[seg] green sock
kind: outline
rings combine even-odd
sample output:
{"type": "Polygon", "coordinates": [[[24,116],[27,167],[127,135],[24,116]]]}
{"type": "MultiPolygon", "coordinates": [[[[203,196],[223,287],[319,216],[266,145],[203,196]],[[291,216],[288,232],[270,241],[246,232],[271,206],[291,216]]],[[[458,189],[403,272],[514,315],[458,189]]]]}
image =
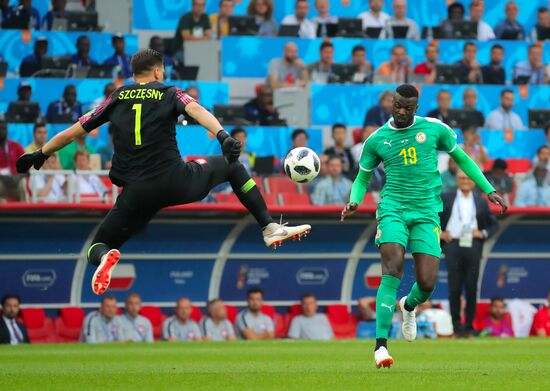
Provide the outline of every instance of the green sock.
{"type": "Polygon", "coordinates": [[[407,311],[411,311],[418,305],[423,303],[429,299],[433,293],[435,289],[429,292],[421,291],[416,282],[415,282],[409,293],[405,302],[405,308],[407,311]]]}
{"type": "Polygon", "coordinates": [[[390,275],[383,275],[380,287],[378,289],[376,299],[376,339],[382,338],[386,339],[389,337],[389,333],[395,308],[397,291],[400,284],[400,279],[397,278],[390,275]]]}

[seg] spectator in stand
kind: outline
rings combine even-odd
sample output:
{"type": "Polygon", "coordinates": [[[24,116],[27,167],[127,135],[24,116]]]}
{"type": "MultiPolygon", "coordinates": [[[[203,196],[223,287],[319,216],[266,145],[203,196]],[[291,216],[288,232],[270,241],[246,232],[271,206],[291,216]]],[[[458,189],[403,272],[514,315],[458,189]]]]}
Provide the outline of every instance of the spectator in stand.
{"type": "Polygon", "coordinates": [[[10,197],[20,201],[26,201],[26,182],[25,177],[17,174],[16,165],[16,159],[24,153],[23,147],[18,143],[7,138],[8,129],[6,121],[0,120],[0,198],[5,197],[10,197]]]}
{"type": "Polygon", "coordinates": [[[458,169],[456,162],[452,159],[448,159],[448,169],[441,174],[442,188],[441,192],[444,193],[451,192],[455,192],[457,188],[456,176],[458,169]]]}
{"type": "Polygon", "coordinates": [[[10,0],[1,0],[0,3],[0,23],[7,19],[8,14],[11,7],[10,6],[10,0]]]}
{"type": "Polygon", "coordinates": [[[463,109],[471,111],[470,116],[475,119],[475,127],[483,127],[485,122],[485,118],[482,112],[477,109],[478,97],[476,89],[468,87],[463,92],[463,109]]]}
{"type": "Polygon", "coordinates": [[[550,171],[550,145],[543,145],[537,149],[537,152],[534,159],[534,165],[538,164],[539,163],[546,166],[550,171]]]}
{"type": "Polygon", "coordinates": [[[26,326],[17,320],[20,310],[20,305],[21,301],[19,296],[12,294],[3,295],[1,302],[2,306],[0,321],[0,344],[7,344],[16,345],[24,343],[30,343],[26,326]]]}
{"type": "Polygon", "coordinates": [[[160,36],[155,35],[150,38],[149,44],[149,48],[150,48],[159,52],[163,54],[163,58],[164,66],[167,67],[172,67],[174,66],[174,62],[171,57],[165,54],[165,50],[166,50],[165,46],[164,41],[160,36]]]}
{"type": "Polygon", "coordinates": [[[387,20],[385,28],[387,38],[394,38],[393,26],[403,26],[408,27],[407,33],[405,38],[409,40],[416,40],[420,38],[419,30],[417,23],[413,20],[406,17],[407,11],[407,0],[393,0],[393,15],[387,20]]]}
{"type": "Polygon", "coordinates": [[[494,84],[501,85],[505,84],[506,74],[504,67],[502,66],[502,62],[504,58],[504,48],[500,44],[496,44],[491,47],[490,56],[490,63],[482,67],[481,66],[482,79],[484,84],[494,84]]]}
{"type": "Polygon", "coordinates": [[[344,175],[349,178],[354,179],[356,174],[355,165],[355,161],[351,153],[350,149],[345,146],[346,141],[347,129],[345,125],[341,123],[337,123],[332,126],[331,134],[334,144],[332,147],[327,148],[323,153],[329,156],[336,156],[341,158],[343,165],[342,170],[344,175]]]}
{"type": "Polygon", "coordinates": [[[425,115],[428,117],[436,118],[443,122],[443,123],[448,124],[448,112],[450,108],[451,102],[451,95],[449,91],[443,89],[438,92],[437,97],[437,108],[432,110],[425,115]]]}
{"type": "Polygon", "coordinates": [[[477,41],[485,41],[495,39],[495,34],[493,30],[487,23],[482,20],[484,12],[484,1],[474,0],[470,5],[469,9],[470,13],[470,20],[478,23],[477,30],[477,41]]]}
{"type": "Polygon", "coordinates": [[[376,73],[378,76],[382,76],[390,83],[399,84],[407,82],[411,73],[412,61],[407,54],[406,47],[401,44],[397,44],[392,47],[390,60],[381,64],[376,73]]]}
{"type": "Polygon", "coordinates": [[[491,170],[484,173],[487,179],[493,186],[499,195],[506,197],[514,191],[514,180],[507,172],[508,166],[506,160],[498,158],[494,160],[491,170]]]}
{"type": "Polygon", "coordinates": [[[495,233],[498,228],[498,222],[491,212],[487,201],[479,194],[473,192],[475,184],[464,172],[458,171],[456,176],[458,188],[456,192],[442,194],[443,208],[441,215],[441,240],[445,243],[444,250],[448,273],[449,289],[449,300],[454,331],[457,336],[473,335],[473,322],[476,314],[477,286],[481,262],[482,253],[485,240],[495,233]],[[466,320],[463,328],[461,324],[460,305],[460,300],[463,289],[465,290],[466,302],[466,320]]]}
{"type": "Polygon", "coordinates": [[[542,45],[536,44],[531,44],[528,49],[528,60],[517,63],[514,68],[513,73],[513,80],[514,84],[523,84],[538,85],[550,82],[550,79],[542,59],[543,50],[542,45]]]}
{"type": "Polygon", "coordinates": [[[463,47],[463,58],[455,63],[458,67],[458,74],[461,84],[482,84],[482,78],[481,67],[479,63],[476,58],[478,49],[476,45],[472,42],[466,42],[463,47]]]}
{"type": "Polygon", "coordinates": [[[95,148],[90,145],[86,142],[86,135],[80,136],[82,137],[77,137],[74,142],[68,145],[59,151],[59,157],[61,165],[63,169],[70,170],[75,170],[74,161],[74,156],[77,151],[83,150],[91,154],[95,153],[95,148]]]}
{"type": "Polygon", "coordinates": [[[414,69],[414,75],[424,75],[424,84],[432,84],[435,82],[437,74],[436,67],[439,62],[440,51],[437,44],[430,44],[426,46],[425,51],[426,61],[422,63],[416,65],[414,69]]]}
{"type": "MultiPolygon", "coordinates": [[[[317,16],[316,16],[311,20],[314,24],[317,32],[318,26],[325,26],[327,24],[338,24],[338,17],[329,14],[330,4],[328,0],[314,0],[314,6],[317,12],[317,16]]],[[[323,27],[321,29],[321,36],[326,36],[326,29],[323,35],[323,27]]]]}
{"type": "MultiPolygon", "coordinates": [[[[23,81],[19,84],[17,92],[18,98],[16,102],[23,102],[36,103],[33,101],[31,101],[32,93],[32,88],[30,83],[26,81],[23,81]]],[[[12,105],[11,101],[6,112],[6,120],[11,121],[17,122],[16,121],[20,114],[16,109],[16,105],[12,105]]],[[[37,113],[36,117],[32,118],[32,122],[37,122],[41,120],[41,113],[37,113]]]]}
{"type": "Polygon", "coordinates": [[[112,166],[112,160],[114,152],[113,145],[113,133],[112,124],[110,123],[108,127],[108,131],[109,141],[108,143],[98,148],[97,152],[100,156],[101,161],[101,165],[103,169],[110,170],[112,166]]]}
{"type": "Polygon", "coordinates": [[[140,314],[142,303],[140,295],[136,293],[131,293],[126,297],[125,306],[125,312],[123,315],[119,316],[121,325],[120,334],[120,341],[137,342],[153,342],[153,328],[150,320],[140,314]]]}
{"type": "Polygon", "coordinates": [[[238,338],[249,340],[268,340],[274,338],[274,324],[271,318],[260,311],[263,304],[263,291],[259,288],[250,288],[247,293],[247,308],[238,314],[235,325],[235,331],[238,338]]]}
{"type": "Polygon", "coordinates": [[[24,152],[32,152],[37,150],[43,147],[47,140],[48,132],[45,123],[35,123],[33,130],[33,142],[26,147],[24,152]]]}
{"type": "Polygon", "coordinates": [[[55,123],[66,122],[75,123],[83,114],[82,104],[77,99],[77,91],[75,85],[70,84],[65,87],[62,98],[60,100],[50,103],[48,107],[46,117],[49,122],[55,123]]]}
{"type": "Polygon", "coordinates": [[[485,127],[490,129],[505,130],[511,129],[514,130],[524,130],[525,128],[519,115],[512,111],[514,105],[515,97],[513,90],[507,89],[501,90],[500,99],[500,107],[490,112],[486,119],[485,127]]]}
{"type": "Polygon", "coordinates": [[[295,7],[295,12],[293,15],[289,15],[285,16],[281,22],[281,25],[296,25],[300,26],[299,33],[300,38],[316,38],[316,28],[315,24],[311,21],[307,19],[307,15],[309,12],[309,4],[308,0],[296,0],[295,7]]]}
{"type": "Polygon", "coordinates": [[[366,114],[363,126],[369,135],[381,126],[385,124],[391,117],[393,103],[393,99],[394,93],[392,90],[386,90],[382,92],[379,98],[379,103],[368,110],[366,114]]]}
{"type": "Polygon", "coordinates": [[[279,113],[273,104],[273,91],[268,85],[263,85],[259,88],[257,97],[252,99],[244,105],[244,110],[246,115],[246,119],[254,125],[267,126],[278,124],[280,124],[284,121],[279,117],[279,113]]]}
{"type": "Polygon", "coordinates": [[[234,127],[230,133],[233,138],[237,140],[241,143],[241,152],[239,160],[243,165],[249,174],[252,175],[253,170],[256,157],[255,153],[246,151],[247,138],[247,134],[245,129],[240,127],[234,127]]]}
{"type": "MultiPolygon", "coordinates": [[[[541,36],[544,30],[550,29],[550,13],[548,9],[544,7],[540,7],[537,12],[537,22],[532,29],[531,34],[531,41],[541,41],[543,37],[541,36]]],[[[545,38],[548,39],[548,37],[545,38]]]]}
{"type": "Polygon", "coordinates": [[[229,36],[229,17],[233,15],[234,9],[234,0],[219,0],[219,10],[217,14],[210,15],[210,22],[212,29],[212,34],[213,38],[219,39],[224,36],[229,36]]]}
{"type": "Polygon", "coordinates": [[[323,84],[334,82],[338,77],[333,73],[334,57],[334,45],[330,42],[322,42],[320,49],[320,61],[317,61],[307,66],[309,77],[312,83],[316,83],[323,84]]]}
{"type": "Polygon", "coordinates": [[[334,338],[334,334],[328,318],[325,314],[318,313],[318,306],[316,298],[312,293],[306,293],[301,297],[302,314],[297,316],[292,319],[288,333],[288,337],[292,339],[317,340],[330,340],[334,338]]]}
{"type": "Polygon", "coordinates": [[[95,99],[92,104],[90,108],[90,109],[94,109],[103,104],[108,97],[116,90],[116,85],[111,82],[106,84],[103,91],[103,95],[95,99]]]}
{"type": "Polygon", "coordinates": [[[271,60],[269,64],[267,84],[273,88],[294,87],[305,87],[308,82],[308,74],[304,63],[298,56],[298,46],[293,42],[289,42],[285,44],[284,49],[283,58],[275,58],[271,60]]]}
{"type": "Polygon", "coordinates": [[[41,29],[44,30],[51,30],[52,28],[54,19],[67,19],[67,14],[66,10],[67,0],[52,0],[51,3],[52,9],[45,14],[42,20],[42,24],[41,29]]]}
{"type": "Polygon", "coordinates": [[[516,20],[519,13],[519,9],[518,4],[512,1],[508,1],[505,6],[505,10],[506,18],[497,24],[494,30],[497,39],[520,40],[525,40],[526,36],[524,27],[516,20]]]}
{"type": "Polygon", "coordinates": [[[43,57],[47,55],[48,47],[48,42],[47,38],[43,37],[38,37],[34,43],[33,54],[28,55],[24,57],[21,63],[19,72],[21,77],[29,77],[37,71],[41,69],[42,65],[42,61],[43,57]]]}
{"type": "Polygon", "coordinates": [[[233,326],[227,318],[227,311],[222,299],[213,299],[208,302],[207,307],[207,312],[208,316],[203,318],[200,323],[200,327],[203,335],[203,340],[210,341],[216,341],[235,340],[236,338],[233,326]]]}
{"type": "Polygon", "coordinates": [[[76,47],[78,52],[71,57],[71,63],[80,66],[90,66],[97,65],[96,61],[90,57],[90,49],[91,45],[89,37],[85,35],[82,35],[77,38],[76,47]]]}
{"type": "Polygon", "coordinates": [[[199,341],[203,339],[198,324],[190,318],[192,311],[192,305],[189,299],[185,298],[182,298],[177,301],[174,315],[166,319],[163,323],[162,339],[169,342],[190,341],[199,341]]]}
{"type": "Polygon", "coordinates": [[[175,53],[174,57],[180,61],[183,61],[183,45],[184,41],[203,41],[211,39],[212,29],[209,17],[205,12],[206,0],[192,0],[192,7],[190,12],[182,16],[179,21],[176,30],[174,40],[174,48],[175,53]]]}
{"type": "Polygon", "coordinates": [[[319,155],[320,168],[319,173],[314,179],[307,184],[307,190],[310,195],[314,192],[315,188],[320,181],[327,177],[328,173],[328,164],[329,156],[323,153],[319,155]]]}
{"type": "Polygon", "coordinates": [[[519,186],[515,200],[515,206],[523,207],[530,206],[550,206],[550,186],[548,178],[548,167],[542,163],[538,163],[534,168],[532,172],[519,186]]]}
{"type": "Polygon", "coordinates": [[[311,195],[312,204],[317,205],[331,205],[344,204],[349,197],[351,190],[352,182],[343,175],[343,164],[342,159],[338,156],[330,156],[327,165],[328,175],[316,185],[314,191],[311,195]]]}
{"type": "Polygon", "coordinates": [[[258,36],[265,37],[273,37],[277,35],[277,24],[273,18],[274,6],[272,0],[251,0],[247,8],[247,14],[255,17],[255,21],[258,28],[258,36]]]}
{"type": "Polygon", "coordinates": [[[115,296],[107,295],[102,298],[99,310],[89,313],[84,320],[80,337],[80,341],[88,343],[100,343],[121,341],[121,330],[122,326],[120,317],[117,316],[117,302],[115,296]]]}
{"type": "Polygon", "coordinates": [[[298,128],[292,132],[291,137],[292,145],[290,150],[289,151],[295,148],[302,147],[307,147],[308,139],[309,141],[309,136],[305,130],[300,128],[298,128]]]}
{"type": "Polygon", "coordinates": [[[360,45],[353,46],[351,57],[352,61],[351,63],[357,67],[357,71],[352,78],[352,82],[361,84],[366,83],[372,83],[374,69],[372,65],[366,58],[366,50],[364,46],[360,45]]]}
{"type": "Polygon", "coordinates": [[[363,12],[358,15],[358,18],[362,20],[362,28],[364,32],[368,28],[380,28],[380,33],[378,37],[381,39],[386,38],[385,28],[390,17],[387,13],[381,11],[384,5],[384,0],[369,0],[369,10],[363,12]]]}
{"type": "Polygon", "coordinates": [[[38,171],[36,175],[31,176],[30,181],[30,186],[31,192],[37,192],[37,197],[39,201],[50,202],[52,203],[59,202],[66,200],[67,187],[66,189],[67,182],[65,175],[57,174],[47,174],[49,175],[40,174],[45,170],[60,170],[61,168],[57,154],[53,153],[45,162],[41,171],[38,171]]]}
{"type": "Polygon", "coordinates": [[[19,0],[19,5],[12,7],[9,11],[5,20],[3,20],[2,27],[6,29],[12,28],[15,26],[19,27],[19,21],[24,19],[28,19],[28,29],[36,30],[40,30],[40,23],[41,19],[38,10],[32,6],[32,0],[19,0]]]}
{"type": "Polygon", "coordinates": [[[478,130],[475,126],[470,126],[462,128],[463,142],[461,146],[466,153],[482,168],[489,160],[489,156],[486,149],[482,144],[480,134],[478,130]]]}
{"type": "Polygon", "coordinates": [[[429,300],[417,306],[417,327],[418,331],[417,338],[447,338],[453,336],[453,327],[451,315],[447,311],[433,306],[431,301],[429,300]]]}
{"type": "Polygon", "coordinates": [[[123,34],[117,34],[112,36],[112,45],[114,49],[114,55],[108,58],[104,61],[103,65],[109,65],[118,67],[118,77],[123,79],[132,77],[132,72],[130,64],[131,60],[131,56],[125,52],[125,40],[123,34]]]}
{"type": "Polygon", "coordinates": [[[547,297],[547,303],[545,306],[541,306],[537,313],[536,313],[534,317],[531,331],[531,335],[535,336],[544,337],[550,337],[550,290],[547,297]]]}
{"type": "Polygon", "coordinates": [[[448,16],[447,19],[443,20],[440,25],[441,31],[443,38],[450,39],[454,38],[453,27],[452,22],[459,22],[465,20],[465,9],[463,4],[456,2],[454,2],[447,6],[447,12],[448,16]]]}
{"type": "Polygon", "coordinates": [[[483,323],[483,330],[481,334],[496,337],[514,337],[513,327],[512,326],[510,317],[506,315],[506,307],[504,299],[501,297],[495,296],[491,298],[489,310],[486,318],[483,323]]]}
{"type": "MultiPolygon", "coordinates": [[[[107,191],[106,187],[98,176],[94,174],[86,174],[82,172],[77,173],[79,174],[75,174],[75,181],[79,194],[84,195],[95,195],[101,198],[107,191]]],[[[75,152],[74,159],[75,169],[81,171],[87,171],[91,170],[90,161],[90,154],[83,150],[75,152]]]]}

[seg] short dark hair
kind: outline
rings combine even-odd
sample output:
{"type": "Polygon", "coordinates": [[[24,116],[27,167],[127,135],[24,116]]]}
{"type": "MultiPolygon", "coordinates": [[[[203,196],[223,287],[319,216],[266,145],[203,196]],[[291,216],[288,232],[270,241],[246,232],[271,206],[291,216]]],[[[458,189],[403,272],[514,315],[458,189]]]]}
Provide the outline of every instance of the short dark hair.
{"type": "Polygon", "coordinates": [[[529,53],[532,49],[537,48],[541,48],[542,50],[542,46],[536,43],[529,45],[528,50],[529,53]]]}
{"type": "Polygon", "coordinates": [[[298,128],[293,131],[291,135],[291,140],[294,141],[298,136],[302,135],[302,134],[306,136],[306,138],[310,138],[309,137],[307,133],[304,129],[300,128],[298,128]]]}
{"type": "Polygon", "coordinates": [[[391,48],[391,52],[393,55],[394,50],[398,48],[402,48],[406,51],[407,50],[405,46],[406,45],[401,44],[397,44],[395,45],[391,48]]]}
{"type": "Polygon", "coordinates": [[[309,293],[304,293],[301,297],[301,301],[302,303],[305,299],[309,298],[313,298],[316,299],[316,297],[313,293],[307,292],[309,293]]]}
{"type": "Polygon", "coordinates": [[[450,17],[451,10],[452,10],[455,8],[459,8],[462,12],[464,15],[465,11],[465,6],[460,3],[456,2],[449,5],[447,11],[448,9],[448,16],[450,17]]]}
{"type": "Polygon", "coordinates": [[[19,296],[15,294],[7,294],[3,296],[1,302],[2,307],[4,306],[7,300],[12,299],[16,299],[20,305],[21,301],[21,300],[19,296]]]}
{"type": "Polygon", "coordinates": [[[126,297],[125,301],[127,301],[129,298],[136,297],[141,300],[141,298],[140,294],[136,292],[133,292],[129,294],[126,297]]]}
{"type": "Polygon", "coordinates": [[[110,300],[115,300],[116,302],[116,297],[113,295],[106,295],[105,297],[104,295],[102,299],[101,300],[102,305],[105,301],[110,300]]]}
{"type": "Polygon", "coordinates": [[[476,132],[477,130],[478,129],[474,126],[466,126],[462,128],[461,129],[462,134],[470,132],[476,132]]]}
{"type": "Polygon", "coordinates": [[[537,12],[538,14],[547,13],[549,12],[548,8],[544,7],[539,7],[537,10],[537,12]]]}
{"type": "Polygon", "coordinates": [[[136,75],[139,75],[150,71],[156,66],[163,66],[163,55],[157,51],[152,49],[146,48],[148,49],[140,49],[137,53],[132,56],[131,63],[132,72],[136,75]]]}
{"type": "Polygon", "coordinates": [[[218,302],[219,302],[223,301],[219,298],[215,298],[208,301],[206,307],[207,315],[210,316],[211,316],[211,314],[210,310],[211,306],[218,302]]]}
{"type": "Polygon", "coordinates": [[[505,95],[503,94],[510,93],[514,94],[514,91],[511,89],[503,89],[500,94],[500,97],[502,97],[505,95]]]}
{"type": "Polygon", "coordinates": [[[546,126],[544,130],[544,134],[547,135],[550,133],[550,125],[548,126],[546,126]]]}
{"type": "Polygon", "coordinates": [[[245,129],[241,127],[234,127],[230,133],[231,137],[233,137],[238,134],[241,133],[245,133],[243,134],[247,135],[247,133],[245,129]]]}
{"type": "Polygon", "coordinates": [[[506,160],[499,158],[498,158],[494,160],[492,167],[492,169],[496,169],[507,170],[508,166],[506,160]]]}
{"type": "Polygon", "coordinates": [[[465,51],[468,47],[472,46],[477,48],[476,44],[473,42],[469,41],[465,43],[464,43],[463,47],[463,51],[465,51]]]}
{"type": "Polygon", "coordinates": [[[327,164],[332,160],[339,160],[342,164],[343,162],[343,161],[342,157],[338,155],[333,154],[328,156],[327,164]]]}
{"type": "Polygon", "coordinates": [[[357,52],[362,51],[366,52],[366,50],[364,46],[360,45],[357,45],[353,47],[352,51],[352,55],[353,55],[357,52]]]}
{"type": "Polygon", "coordinates": [[[346,125],[342,123],[336,123],[332,125],[331,132],[334,133],[335,129],[340,128],[344,128],[345,131],[346,129],[346,125]]]}
{"type": "Polygon", "coordinates": [[[494,44],[493,46],[492,44],[491,51],[495,49],[499,49],[503,51],[504,51],[504,47],[502,45],[498,44],[494,44]]]}
{"type": "Polygon", "coordinates": [[[418,98],[419,96],[418,90],[413,85],[409,84],[403,84],[399,86],[398,86],[396,90],[396,93],[405,98],[418,98]]]}
{"type": "Polygon", "coordinates": [[[505,301],[503,297],[501,296],[492,296],[490,299],[490,304],[492,305],[494,302],[499,301],[503,302],[505,301]]]}
{"type": "Polygon", "coordinates": [[[249,288],[247,292],[247,298],[249,298],[252,294],[256,294],[258,293],[262,295],[262,299],[264,295],[264,294],[263,290],[260,288],[249,288]]]}
{"type": "Polygon", "coordinates": [[[33,134],[36,133],[36,130],[41,127],[46,127],[46,123],[42,122],[38,122],[34,124],[33,130],[33,134]]]}
{"type": "Polygon", "coordinates": [[[90,40],[88,36],[86,35],[81,35],[79,36],[78,37],[76,43],[77,45],[82,41],[86,39],[90,40]]]}
{"type": "Polygon", "coordinates": [[[550,147],[547,145],[543,145],[541,146],[537,149],[536,154],[537,156],[542,150],[546,149],[550,149],[550,147]]]}
{"type": "Polygon", "coordinates": [[[320,51],[321,51],[326,48],[334,48],[334,45],[330,42],[326,41],[322,43],[320,47],[320,51]]]}

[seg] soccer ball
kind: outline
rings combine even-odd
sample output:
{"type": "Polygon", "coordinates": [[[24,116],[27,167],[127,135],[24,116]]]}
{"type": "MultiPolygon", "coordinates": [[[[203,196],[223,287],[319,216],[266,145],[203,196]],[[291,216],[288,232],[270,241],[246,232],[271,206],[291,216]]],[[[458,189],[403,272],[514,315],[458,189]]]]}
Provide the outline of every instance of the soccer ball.
{"type": "Polygon", "coordinates": [[[299,183],[306,183],[311,181],[319,174],[320,168],[320,160],[316,153],[311,149],[304,147],[300,147],[294,149],[289,152],[284,161],[284,167],[286,175],[293,181],[299,183]]]}

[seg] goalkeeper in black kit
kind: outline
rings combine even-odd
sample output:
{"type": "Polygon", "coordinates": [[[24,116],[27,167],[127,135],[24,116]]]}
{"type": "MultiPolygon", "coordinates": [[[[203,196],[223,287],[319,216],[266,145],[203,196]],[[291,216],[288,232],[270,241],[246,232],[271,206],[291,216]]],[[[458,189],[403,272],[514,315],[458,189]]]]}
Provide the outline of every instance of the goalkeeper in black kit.
{"type": "Polygon", "coordinates": [[[224,130],[216,118],[179,88],[163,85],[164,67],[162,54],[151,49],[142,49],[134,55],[131,62],[132,70],[136,83],[120,87],[100,106],[81,117],[78,122],[55,136],[39,150],[22,155],[17,161],[18,173],[27,173],[30,168],[40,169],[49,156],[70,143],[78,137],[110,121],[113,129],[114,153],[110,177],[114,184],[123,188],[122,192],[100,226],[88,251],[88,262],[97,267],[92,279],[92,288],[95,294],[103,294],[109,286],[112,272],[121,256],[119,249],[131,236],[143,230],[156,213],[163,208],[170,206],[191,203],[202,199],[218,184],[229,181],[240,201],[256,219],[261,228],[266,246],[274,248],[291,239],[298,239],[310,232],[310,225],[288,226],[275,223],[268,212],[265,202],[254,181],[239,161],[241,145],[224,130]],[[186,163],[182,161],[176,141],[176,129],[177,117],[186,113],[217,137],[224,155],[199,159],[186,163]]]}

